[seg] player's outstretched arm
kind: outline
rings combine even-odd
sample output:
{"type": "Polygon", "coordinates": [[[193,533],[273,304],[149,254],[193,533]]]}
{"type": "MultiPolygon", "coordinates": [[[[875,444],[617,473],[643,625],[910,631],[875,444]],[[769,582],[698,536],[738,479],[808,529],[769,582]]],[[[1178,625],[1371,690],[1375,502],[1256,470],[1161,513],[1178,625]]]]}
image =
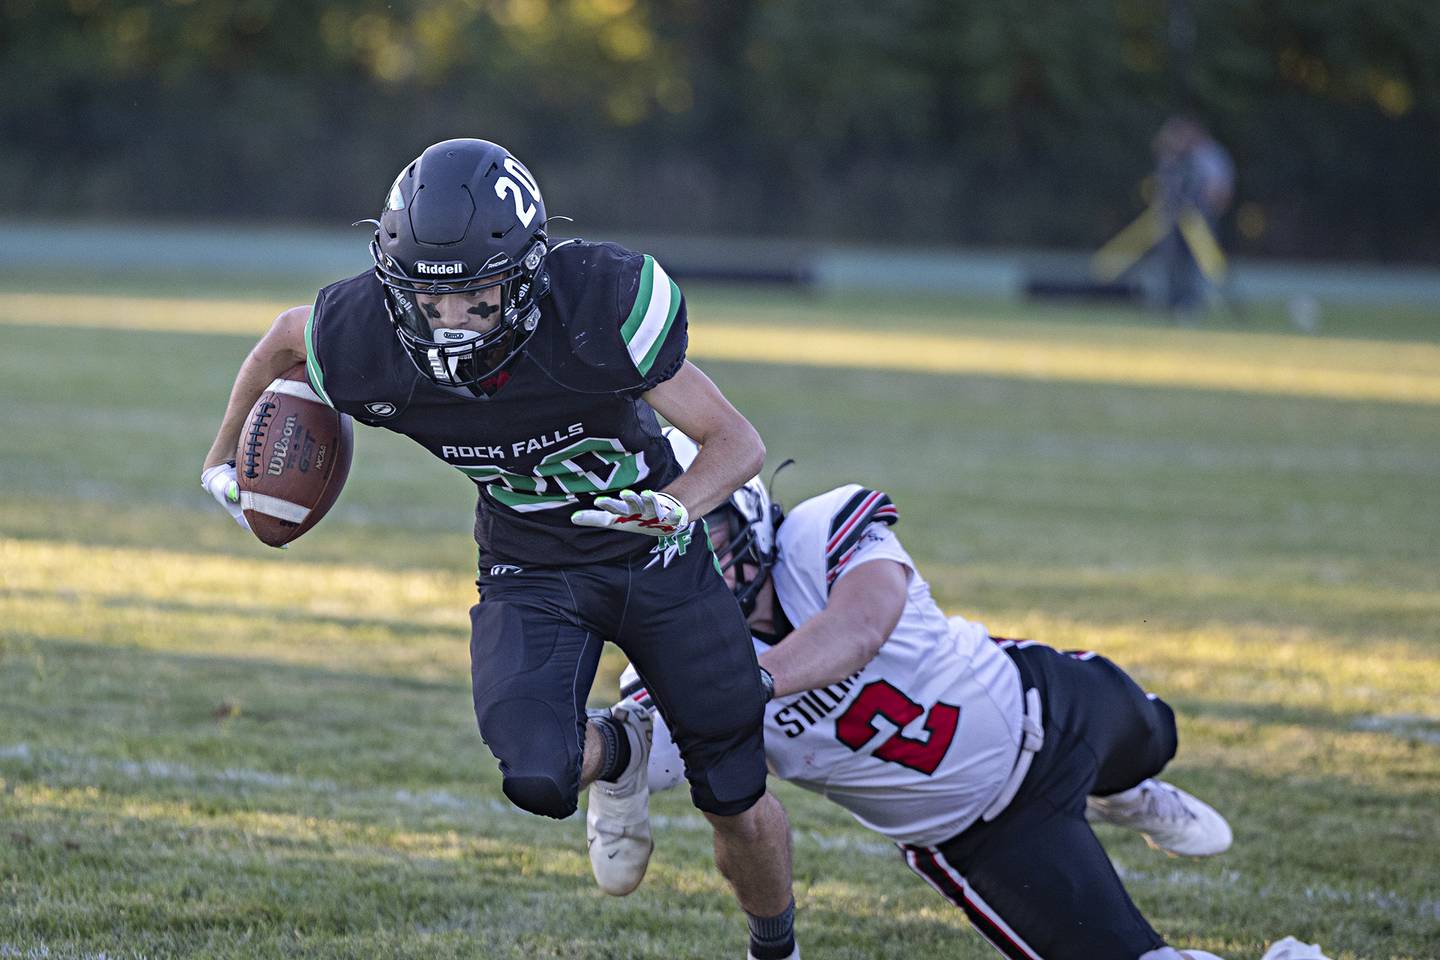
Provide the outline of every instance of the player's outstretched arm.
{"type": "Polygon", "coordinates": [[[907,598],[909,571],[905,565],[892,559],[875,558],[851,569],[834,584],[826,607],[759,658],[760,664],[775,678],[774,696],[779,697],[836,683],[859,670],[873,658],[899,623],[907,598]]]}
{"type": "Polygon", "coordinates": [[[644,399],[668,421],[702,447],[687,472],[662,491],[680,501],[691,518],[698,518],[722,504],[731,494],[760,470],[765,459],[765,447],[757,431],[701,370],[686,360],[675,376],[644,394],[644,399]]]}
{"type": "Polygon", "coordinates": [[[305,325],[310,313],[310,306],[292,307],[279,315],[266,333],[250,351],[237,374],[217,436],[205,458],[203,468],[208,468],[233,459],[245,418],[265,388],[284,371],[306,360],[305,325]]]}

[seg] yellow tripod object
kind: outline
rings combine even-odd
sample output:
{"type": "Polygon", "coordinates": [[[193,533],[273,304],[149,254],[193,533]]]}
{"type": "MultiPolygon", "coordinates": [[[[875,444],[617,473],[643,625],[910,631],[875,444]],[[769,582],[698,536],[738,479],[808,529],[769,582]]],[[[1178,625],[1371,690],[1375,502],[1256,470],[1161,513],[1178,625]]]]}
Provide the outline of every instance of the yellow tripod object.
{"type": "MultiPolygon", "coordinates": [[[[1096,252],[1092,258],[1091,269],[1096,278],[1107,283],[1115,281],[1164,239],[1172,222],[1158,205],[1151,205],[1096,252]]],[[[1195,259],[1197,265],[1206,279],[1217,286],[1223,282],[1227,269],[1227,260],[1206,219],[1195,207],[1188,205],[1181,210],[1174,223],[1195,259]]]]}

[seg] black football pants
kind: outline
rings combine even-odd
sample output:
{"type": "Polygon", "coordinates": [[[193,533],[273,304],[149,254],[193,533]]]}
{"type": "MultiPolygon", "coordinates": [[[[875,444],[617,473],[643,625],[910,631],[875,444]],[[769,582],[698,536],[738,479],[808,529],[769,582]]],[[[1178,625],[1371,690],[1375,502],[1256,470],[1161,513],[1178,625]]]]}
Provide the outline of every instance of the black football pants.
{"type": "Polygon", "coordinates": [[[563,819],[576,810],[586,721],[584,709],[605,640],[616,643],[640,672],[684,757],[693,802],[700,810],[721,815],[741,814],[764,794],[766,773],[762,729],[764,701],[749,630],[736,601],[721,576],[700,524],[693,542],[667,565],[643,549],[628,558],[579,566],[481,569],[479,603],[472,608],[472,690],[481,736],[500,763],[504,792],[513,803],[531,812],[563,819]]]}
{"type": "Polygon", "coordinates": [[[1165,944],[1132,902],[1107,855],[1084,817],[1087,796],[1120,793],[1159,773],[1176,752],[1177,736],[1173,713],[1166,703],[1145,693],[1125,672],[1107,659],[1091,654],[1067,654],[1039,644],[1022,643],[1006,647],[1021,671],[1022,687],[1041,691],[1045,740],[1014,799],[994,821],[975,825],[936,847],[902,847],[908,864],[945,897],[965,911],[975,929],[1006,957],[1022,960],[1132,960],[1165,944]]]}

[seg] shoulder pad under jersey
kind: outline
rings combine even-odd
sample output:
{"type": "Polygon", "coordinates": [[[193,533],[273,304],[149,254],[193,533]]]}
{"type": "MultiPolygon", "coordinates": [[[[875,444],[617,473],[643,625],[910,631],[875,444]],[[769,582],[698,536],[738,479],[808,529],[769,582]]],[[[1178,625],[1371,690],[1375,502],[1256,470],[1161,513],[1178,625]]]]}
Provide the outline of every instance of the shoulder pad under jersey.
{"type": "Polygon", "coordinates": [[[789,562],[799,562],[818,578],[822,578],[827,593],[860,544],[863,534],[872,523],[894,524],[898,519],[898,510],[885,493],[855,484],[848,484],[803,502],[788,512],[777,533],[782,555],[789,562]]]}
{"type": "Polygon", "coordinates": [[[372,270],[321,288],[305,326],[307,372],[312,388],[331,406],[367,420],[363,407],[364,402],[399,403],[412,392],[418,373],[399,346],[385,308],[383,290],[372,270]]]}
{"type": "Polygon", "coordinates": [[[543,321],[556,324],[560,329],[558,349],[537,358],[561,383],[584,392],[613,392],[639,395],[675,375],[684,360],[688,337],[685,303],[679,288],[652,256],[632,252],[616,244],[578,241],[558,245],[547,258],[546,269],[550,281],[549,306],[543,321]]]}

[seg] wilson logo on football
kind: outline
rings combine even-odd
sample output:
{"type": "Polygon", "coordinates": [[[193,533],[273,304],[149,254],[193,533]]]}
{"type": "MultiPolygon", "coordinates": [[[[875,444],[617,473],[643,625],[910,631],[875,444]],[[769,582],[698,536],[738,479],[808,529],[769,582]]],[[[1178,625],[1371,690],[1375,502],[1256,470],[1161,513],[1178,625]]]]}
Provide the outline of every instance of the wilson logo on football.
{"type": "Polygon", "coordinates": [[[283,473],[290,450],[292,440],[296,432],[298,417],[293,414],[286,418],[281,435],[273,445],[267,466],[267,473],[272,476],[278,476],[283,473]]]}

